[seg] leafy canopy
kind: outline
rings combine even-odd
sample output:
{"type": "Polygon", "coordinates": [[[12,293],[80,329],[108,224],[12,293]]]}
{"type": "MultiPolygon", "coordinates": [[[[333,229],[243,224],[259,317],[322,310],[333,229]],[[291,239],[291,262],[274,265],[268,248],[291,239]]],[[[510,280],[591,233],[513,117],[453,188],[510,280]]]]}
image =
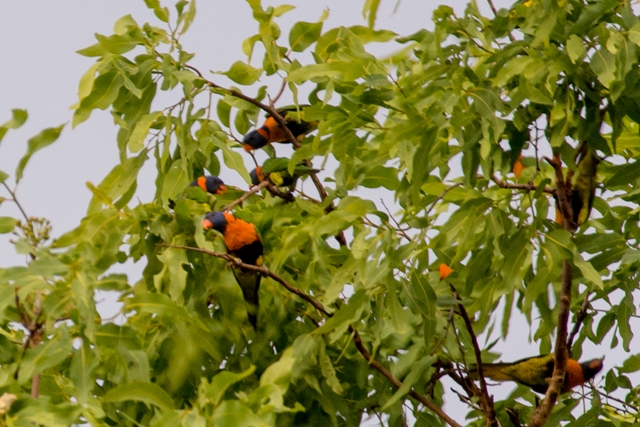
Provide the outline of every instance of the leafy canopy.
{"type": "MultiPolygon", "coordinates": [[[[277,21],[294,6],[263,7],[259,0],[248,0],[258,32],[243,42],[244,57],[221,74],[239,86],[225,87],[222,76],[198,70],[189,63],[195,54],[178,41],[196,17],[195,1],[180,1],[171,7],[147,0],[158,22],[140,24],[128,15],[116,21],[112,35],[96,35],[97,42],[78,53],[96,60],[81,79],[71,125],[82,125],[97,109],[110,111],[116,126],[120,161],[98,185],[89,185],[93,197],[79,226],[48,244],[48,224],[43,219],[0,217],[0,233],[16,232],[16,249],[31,256],[27,265],[0,269],[0,390],[18,398],[0,411],[6,425],[180,425],[234,426],[360,425],[364,414],[382,414],[388,425],[443,425],[448,416],[440,407],[459,398],[441,383],[448,375],[480,410],[470,409],[466,423],[481,426],[496,416],[501,425],[530,420],[537,400],[525,386],[493,404],[484,388],[465,381],[468,369],[499,357],[490,347],[506,340],[511,319],[524,316],[541,354],[559,349],[552,337],[568,327],[557,302],[563,298],[576,320],[568,345],[574,359],[600,357],[609,348],[631,352],[638,294],[640,161],[640,22],[627,0],[528,0],[483,16],[472,1],[460,16],[444,5],[433,13],[434,29],[405,36],[373,28],[380,1],[365,1],[366,26],[326,28],[324,21],[296,23],[283,35],[277,21]],[[290,150],[289,172],[303,162],[326,171],[305,180],[305,191],[281,199],[282,191],[257,191],[232,208],[235,215],[257,226],[266,252],[257,332],[253,332],[220,235],[201,230],[204,213],[231,204],[248,190],[253,160],[242,151],[241,137],[272,111],[280,88],[319,128],[290,150]],[[574,157],[582,142],[604,159],[597,168],[597,190],[590,219],[573,233],[552,220],[559,181],[579,172],[574,157]],[[219,197],[176,197],[204,171],[214,175],[239,174],[248,184],[219,197]],[[93,293],[98,290],[117,292],[124,304],[120,323],[99,318],[93,293]],[[154,199],[135,199],[139,171],[148,163],[156,168],[154,199]],[[129,261],[145,266],[140,277],[111,273],[112,266],[129,261]],[[393,212],[360,195],[359,188],[369,188],[386,197],[393,212]],[[396,53],[382,59],[367,51],[370,43],[383,43],[396,53]],[[602,345],[600,355],[582,355],[584,342],[602,345]],[[158,90],[176,98],[173,104],[157,105],[158,90]],[[495,341],[485,349],[477,348],[476,334],[495,341]]],[[[577,393],[561,397],[546,425],[631,425],[638,416],[638,389],[626,374],[640,370],[640,355],[634,352],[621,367],[606,366],[606,380],[587,392],[584,412],[577,393]],[[618,391],[616,404],[603,404],[604,397],[618,391]]],[[[57,139],[63,127],[54,127],[33,137],[13,177],[18,183],[31,156],[57,139]]],[[[14,109],[13,118],[0,127],[0,138],[26,121],[27,112],[14,109]]],[[[14,202],[18,199],[7,183],[10,174],[0,171],[0,181],[14,202]]],[[[263,150],[272,157],[289,149],[280,145],[263,150]]]]}

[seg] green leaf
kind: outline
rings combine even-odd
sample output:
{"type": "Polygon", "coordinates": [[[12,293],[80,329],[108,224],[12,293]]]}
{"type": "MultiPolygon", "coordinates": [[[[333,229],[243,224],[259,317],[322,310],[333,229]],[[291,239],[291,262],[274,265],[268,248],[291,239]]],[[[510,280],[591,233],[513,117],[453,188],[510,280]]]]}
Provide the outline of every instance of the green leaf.
{"type": "Polygon", "coordinates": [[[213,427],[225,427],[229,426],[240,427],[262,427],[264,424],[260,418],[252,412],[250,408],[244,405],[239,400],[226,400],[221,403],[214,411],[212,419],[213,423],[213,427]]]}
{"type": "Polygon", "coordinates": [[[169,410],[174,408],[173,400],[169,394],[159,386],[154,383],[138,381],[134,381],[109,390],[101,399],[104,402],[121,402],[131,400],[144,402],[148,404],[154,405],[160,408],[169,410]]]}
{"type": "Polygon", "coordinates": [[[169,18],[169,10],[165,7],[161,7],[160,0],[144,0],[144,1],[148,8],[154,11],[155,16],[163,22],[168,22],[169,18]]]}
{"type": "Polygon", "coordinates": [[[629,352],[629,346],[634,334],[633,333],[630,327],[629,321],[631,316],[635,314],[635,310],[632,304],[628,302],[633,299],[628,294],[622,301],[618,307],[617,314],[617,320],[618,330],[621,337],[623,341],[623,347],[626,352],[629,352]]]}
{"type": "Polygon", "coordinates": [[[4,234],[12,232],[18,222],[19,221],[14,218],[10,217],[0,217],[0,234],[4,234]]]}
{"type": "Polygon", "coordinates": [[[227,72],[223,73],[233,81],[239,84],[246,85],[250,85],[254,83],[258,80],[262,73],[262,69],[254,68],[247,64],[241,61],[236,61],[227,72]]]}
{"type": "Polygon", "coordinates": [[[97,108],[103,110],[107,108],[117,99],[120,88],[124,85],[124,78],[122,74],[114,70],[99,76],[94,81],[91,92],[88,96],[81,100],[80,104],[74,114],[72,122],[72,128],[88,119],[92,111],[97,108]]]}
{"type": "Polygon", "coordinates": [[[87,404],[92,396],[92,392],[94,380],[92,373],[93,369],[98,365],[98,361],[95,356],[95,352],[90,349],[89,345],[84,344],[73,354],[69,377],[73,382],[77,393],[75,396],[80,404],[87,404]]]}
{"type": "Polygon", "coordinates": [[[103,204],[110,204],[119,197],[125,196],[136,183],[138,174],[144,163],[148,157],[146,151],[141,151],[139,155],[127,159],[113,168],[110,172],[97,187],[107,200],[95,193],[88,207],[88,213],[92,213],[100,210],[103,204]]]}
{"type": "Polygon", "coordinates": [[[211,379],[211,383],[207,384],[205,378],[201,387],[204,388],[203,392],[205,393],[208,399],[212,402],[214,406],[218,406],[227,390],[234,384],[243,380],[251,375],[255,372],[256,367],[252,365],[247,369],[240,373],[235,373],[227,371],[224,371],[216,375],[211,379]]]}
{"type": "Polygon", "coordinates": [[[66,328],[58,328],[52,338],[26,352],[20,366],[18,377],[18,381],[21,385],[30,380],[35,374],[44,372],[47,369],[59,364],[68,357],[72,349],[72,342],[66,328]]]}
{"type": "Polygon", "coordinates": [[[436,321],[437,299],[436,295],[432,287],[426,277],[415,272],[411,274],[410,281],[403,280],[402,283],[410,302],[410,308],[422,316],[424,322],[425,332],[425,337],[431,337],[435,334],[436,321]]]}
{"type": "Polygon", "coordinates": [[[353,294],[349,299],[346,305],[340,308],[331,318],[326,321],[326,323],[314,331],[313,334],[323,334],[338,328],[345,327],[350,322],[354,320],[358,311],[361,310],[367,299],[366,293],[362,288],[353,294]]]}
{"type": "Polygon", "coordinates": [[[138,152],[144,148],[144,142],[148,134],[151,127],[154,123],[159,117],[165,117],[161,111],[157,111],[159,112],[150,113],[143,116],[140,119],[136,124],[134,129],[128,141],[127,146],[130,151],[134,153],[138,152]]]}
{"type": "Polygon", "coordinates": [[[20,159],[16,172],[16,183],[20,181],[23,175],[24,168],[34,153],[56,141],[59,137],[62,130],[65,125],[63,124],[57,127],[45,129],[35,136],[28,140],[28,146],[26,154],[20,159]]]}
{"type": "Polygon", "coordinates": [[[600,49],[595,51],[591,58],[590,65],[594,73],[598,76],[598,80],[608,89],[611,83],[611,82],[615,80],[616,61],[614,55],[605,49],[600,49]]]}
{"type": "Polygon", "coordinates": [[[380,3],[380,0],[366,0],[363,9],[363,16],[366,20],[367,18],[368,28],[373,29],[375,25],[375,22],[380,3]]]}
{"type": "Polygon", "coordinates": [[[399,187],[399,182],[397,177],[398,173],[397,169],[383,166],[376,166],[365,173],[365,177],[360,183],[363,187],[372,188],[378,188],[383,187],[389,190],[395,190],[399,187]]]}
{"type": "Polygon", "coordinates": [[[580,38],[574,34],[570,36],[567,42],[567,52],[571,60],[574,64],[580,62],[586,57],[587,53],[586,49],[583,44],[580,38]]]}
{"type": "Polygon", "coordinates": [[[28,117],[28,114],[26,110],[18,109],[12,109],[12,118],[0,126],[0,143],[9,129],[16,129],[22,126],[26,121],[28,117]]]}
{"type": "Polygon", "coordinates": [[[141,41],[141,39],[135,38],[127,34],[123,35],[117,35],[105,36],[98,34],[94,35],[98,41],[100,46],[104,48],[106,52],[113,54],[120,55],[130,51],[136,47],[141,41]]]}
{"type": "Polygon", "coordinates": [[[334,65],[326,63],[320,64],[312,64],[298,68],[291,72],[287,77],[287,81],[298,84],[316,78],[321,78],[322,82],[328,79],[339,77],[340,71],[336,70],[334,65]]]}
{"type": "Polygon", "coordinates": [[[402,397],[409,393],[414,385],[423,378],[425,373],[438,358],[434,356],[425,356],[412,365],[411,370],[407,376],[402,380],[402,385],[386,403],[381,409],[381,412],[393,405],[402,397]]]}
{"type": "Polygon", "coordinates": [[[296,22],[293,26],[289,34],[289,43],[293,52],[301,52],[303,51],[312,44],[317,41],[322,31],[323,22],[316,23],[304,22],[296,22]]]}

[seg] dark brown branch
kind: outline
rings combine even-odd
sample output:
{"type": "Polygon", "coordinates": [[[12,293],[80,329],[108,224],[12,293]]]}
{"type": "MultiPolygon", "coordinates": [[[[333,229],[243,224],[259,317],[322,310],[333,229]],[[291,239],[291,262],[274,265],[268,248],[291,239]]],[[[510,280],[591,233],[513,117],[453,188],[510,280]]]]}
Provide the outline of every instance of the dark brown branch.
{"type": "MultiPolygon", "coordinates": [[[[495,175],[490,179],[500,187],[500,188],[521,190],[530,191],[535,191],[539,188],[537,186],[531,183],[523,184],[505,182],[498,179],[495,175]]],[[[544,187],[542,191],[551,195],[555,195],[556,191],[549,187],[544,187]]]]}
{"type": "Polygon", "coordinates": [[[466,328],[471,338],[476,360],[481,392],[479,398],[481,406],[486,418],[487,425],[495,427],[499,426],[496,416],[493,399],[489,394],[484,376],[482,362],[481,351],[477,341],[477,338],[473,330],[473,326],[470,318],[464,306],[458,293],[453,284],[449,283],[453,297],[460,302],[458,302],[458,308],[460,316],[463,318],[466,328]]]}
{"type": "MultiPolygon", "coordinates": [[[[492,11],[495,17],[497,17],[498,13],[498,12],[493,3],[492,0],[487,0],[488,3],[490,8],[492,11]]],[[[510,40],[510,41],[515,42],[515,39],[511,32],[508,32],[508,36],[510,40]]]]}
{"type": "MultiPolygon", "coordinates": [[[[555,349],[555,355],[554,371],[542,404],[536,408],[530,422],[529,427],[540,427],[544,425],[555,404],[561,389],[564,379],[568,357],[567,344],[567,326],[569,318],[571,299],[572,277],[572,268],[570,264],[567,260],[563,260],[562,283],[559,302],[559,308],[557,330],[555,349]]],[[[565,217],[565,229],[568,222],[565,217]]]]}
{"type": "MultiPolygon", "coordinates": [[[[319,311],[329,317],[333,315],[327,311],[321,303],[311,296],[287,282],[287,281],[263,266],[259,266],[243,263],[240,259],[236,258],[229,254],[213,252],[203,248],[198,248],[186,246],[159,244],[159,246],[188,250],[204,253],[208,255],[224,259],[229,262],[238,267],[244,269],[258,272],[263,275],[271,278],[282,285],[288,291],[297,295],[310,304],[319,311]]],[[[348,330],[352,333],[354,343],[357,349],[369,364],[387,378],[395,387],[399,388],[402,386],[402,382],[396,379],[390,372],[374,359],[364,346],[358,332],[350,325],[348,330]]],[[[411,389],[408,394],[432,411],[452,427],[463,427],[452,419],[437,406],[427,399],[411,389]]]]}
{"type": "Polygon", "coordinates": [[[443,199],[446,194],[455,188],[462,185],[462,183],[456,183],[443,191],[431,204],[425,213],[425,216],[428,216],[431,211],[439,201],[443,199]]]}
{"type": "MultiPolygon", "coordinates": [[[[399,388],[402,386],[402,382],[396,379],[387,369],[374,359],[365,347],[358,332],[350,326],[349,329],[353,335],[353,339],[355,346],[369,364],[377,370],[391,382],[395,387],[399,388]]],[[[452,427],[461,427],[461,425],[451,418],[439,407],[427,399],[411,389],[408,394],[433,412],[452,427]]]]}
{"type": "Polygon", "coordinates": [[[17,198],[14,191],[12,191],[6,183],[7,182],[2,182],[2,183],[5,188],[9,193],[11,195],[11,199],[16,205],[27,222],[29,221],[29,218],[21,205],[17,199],[17,198]]]}
{"type": "Polygon", "coordinates": [[[263,188],[270,184],[266,181],[262,181],[259,185],[255,186],[247,192],[246,192],[239,198],[235,200],[231,203],[220,210],[225,211],[231,210],[234,207],[243,202],[252,195],[258,192],[263,188]]]}
{"type": "Polygon", "coordinates": [[[239,259],[229,254],[210,251],[206,249],[179,245],[173,245],[159,244],[162,246],[172,248],[181,249],[199,252],[226,260],[236,266],[243,269],[260,273],[261,275],[269,277],[279,283],[290,292],[296,294],[316,308],[319,311],[329,316],[332,316],[324,307],[321,303],[301,290],[291,285],[285,280],[264,266],[258,266],[244,263],[239,259]]]}
{"type": "Polygon", "coordinates": [[[278,197],[290,203],[295,201],[295,196],[290,192],[284,192],[280,190],[275,186],[270,183],[266,186],[266,188],[273,196],[278,197]]]}
{"type": "Polygon", "coordinates": [[[564,227],[567,231],[574,232],[577,228],[577,227],[573,220],[573,209],[569,200],[570,180],[565,180],[563,175],[561,162],[559,154],[555,153],[552,160],[545,156],[545,159],[554,169],[556,177],[556,187],[555,195],[557,199],[557,206],[563,217],[564,227]]]}
{"type": "Polygon", "coordinates": [[[588,315],[587,310],[590,304],[588,291],[585,296],[585,299],[580,309],[576,314],[575,318],[575,322],[567,342],[567,346],[569,357],[573,357],[573,350],[572,348],[575,337],[578,333],[581,327],[583,322],[588,315]]]}

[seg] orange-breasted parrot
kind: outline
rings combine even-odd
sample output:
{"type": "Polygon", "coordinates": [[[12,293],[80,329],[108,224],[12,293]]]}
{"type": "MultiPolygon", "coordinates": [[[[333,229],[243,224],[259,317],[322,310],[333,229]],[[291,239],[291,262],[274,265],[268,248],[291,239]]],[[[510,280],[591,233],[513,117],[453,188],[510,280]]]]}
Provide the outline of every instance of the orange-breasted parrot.
{"type": "Polygon", "coordinates": [[[223,181],[219,177],[210,175],[206,175],[198,178],[189,184],[193,187],[197,186],[203,189],[207,193],[220,195],[226,192],[227,189],[223,181]]]}
{"type": "MultiPolygon", "coordinates": [[[[263,247],[254,225],[236,217],[226,212],[216,211],[207,213],[202,222],[203,230],[213,229],[219,231],[223,236],[228,253],[238,258],[244,263],[258,266],[262,265],[263,247]]],[[[242,291],[249,320],[254,329],[257,330],[257,321],[259,305],[258,293],[260,284],[261,276],[258,272],[245,270],[233,266],[233,273],[242,291]]]]}
{"type": "MultiPolygon", "coordinates": [[[[545,394],[553,373],[554,365],[554,354],[547,354],[545,355],[535,356],[523,359],[510,363],[504,363],[482,364],[483,373],[486,378],[498,381],[514,381],[525,386],[529,387],[536,392],[545,394]]],[[[595,359],[580,363],[570,358],[567,362],[564,382],[561,389],[561,393],[565,393],[569,391],[573,388],[591,380],[603,367],[603,359],[595,359]]],[[[478,377],[477,370],[472,370],[470,375],[478,377]]]]}
{"type": "Polygon", "coordinates": [[[185,198],[194,200],[200,203],[208,203],[207,195],[191,187],[199,187],[207,193],[218,195],[224,194],[227,190],[227,188],[222,180],[216,176],[206,175],[198,178],[190,183],[188,187],[175,198],[175,202],[172,198],[168,200],[168,204],[169,208],[174,209],[177,201],[185,198]]]}
{"type": "Polygon", "coordinates": [[[576,156],[577,173],[572,186],[572,195],[571,200],[573,211],[573,218],[577,226],[581,225],[589,218],[595,197],[597,168],[601,160],[589,146],[585,140],[581,145],[576,156]]]}
{"type": "MultiPolygon", "coordinates": [[[[248,152],[263,147],[268,144],[275,142],[289,142],[283,129],[271,115],[267,115],[267,119],[261,127],[247,133],[243,140],[244,149],[248,152]]],[[[317,128],[317,121],[309,122],[303,120],[304,112],[293,106],[289,106],[277,110],[286,123],[286,126],[297,140],[317,128]]]]}

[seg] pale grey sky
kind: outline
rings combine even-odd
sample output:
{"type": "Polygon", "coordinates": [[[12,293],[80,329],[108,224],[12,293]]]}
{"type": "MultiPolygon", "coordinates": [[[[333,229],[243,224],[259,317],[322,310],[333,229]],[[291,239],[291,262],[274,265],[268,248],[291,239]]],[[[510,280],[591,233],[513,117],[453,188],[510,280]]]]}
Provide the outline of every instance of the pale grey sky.
{"type": "MultiPolygon", "coordinates": [[[[25,153],[27,139],[44,128],[68,122],[58,142],[33,155],[16,194],[29,215],[48,217],[53,223],[53,236],[58,236],[76,226],[85,214],[91,194],[84,183],[89,181],[97,185],[118,161],[115,137],[117,129],[107,111],[95,111],[89,120],[72,130],[70,124],[72,113],[68,107],[77,101],[77,84],[82,75],[95,60],[78,55],[74,52],[95,42],[94,33],[111,34],[114,22],[123,15],[130,14],[140,23],[146,22],[161,25],[141,0],[66,0],[45,2],[25,1],[4,3],[0,22],[0,123],[10,119],[10,108],[26,108],[30,118],[21,129],[9,131],[0,145],[0,169],[13,176],[18,160],[25,153]]],[[[241,40],[257,32],[257,24],[252,20],[249,6],[243,1],[210,1],[199,1],[195,23],[182,40],[185,49],[197,53],[192,63],[212,79],[227,86],[224,76],[210,75],[208,70],[225,71],[234,61],[245,58],[241,49],[241,40]]],[[[342,25],[364,24],[361,11],[363,1],[347,0],[306,0],[287,2],[299,7],[279,20],[285,37],[291,24],[299,20],[317,21],[326,7],[331,11],[324,29],[342,25]]],[[[395,14],[396,0],[382,0],[376,27],[390,29],[402,35],[410,34],[422,28],[432,28],[431,14],[438,1],[400,0],[395,14]]],[[[507,361],[537,354],[537,344],[528,343],[528,329],[522,321],[514,322],[507,343],[497,345],[495,350],[504,352],[502,360],[507,361]]],[[[0,235],[0,267],[24,263],[24,258],[15,254],[5,235],[0,235]]],[[[447,389],[448,402],[445,409],[462,424],[467,411],[447,389]]],[[[153,193],[153,176],[149,172],[149,186],[145,187],[140,179],[138,195],[143,202],[149,201],[153,193]]],[[[608,352],[604,367],[607,371],[614,363],[620,363],[628,356],[618,350],[608,352]]],[[[606,346],[585,345],[585,355],[596,358],[607,352],[606,346]]],[[[5,202],[0,207],[0,216],[20,216],[11,203],[5,202]]],[[[179,97],[163,94],[158,98],[157,107],[173,104],[179,97]]],[[[512,383],[490,389],[498,397],[505,396],[513,387],[512,383]]],[[[448,3],[461,13],[467,2],[456,0],[448,3]]],[[[135,273],[141,269],[134,267],[128,271],[131,283],[136,281],[135,273]]],[[[224,181],[245,186],[237,175],[224,181]]],[[[384,53],[379,48],[371,46],[372,53],[384,53]]],[[[489,10],[484,2],[478,2],[481,10],[489,10]]],[[[495,1],[498,8],[507,1],[495,1]]],[[[638,351],[637,340],[631,345],[638,351]]]]}

